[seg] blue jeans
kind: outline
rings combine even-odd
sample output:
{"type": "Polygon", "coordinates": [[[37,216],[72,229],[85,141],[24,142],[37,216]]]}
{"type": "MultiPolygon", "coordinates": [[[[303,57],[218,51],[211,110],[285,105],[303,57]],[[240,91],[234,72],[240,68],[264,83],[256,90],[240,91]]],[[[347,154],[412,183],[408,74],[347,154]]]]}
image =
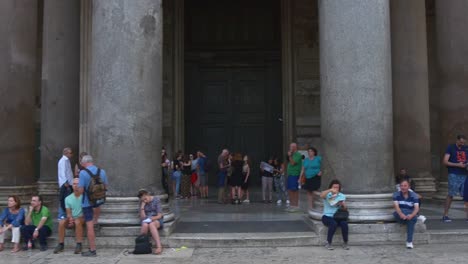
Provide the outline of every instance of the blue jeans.
{"type": "Polygon", "coordinates": [[[405,220],[401,219],[397,212],[394,212],[393,214],[396,220],[401,224],[406,224],[407,226],[407,242],[412,242],[413,240],[413,235],[415,227],[416,221],[417,223],[417,218],[416,216],[414,217],[410,220],[405,220]]]}
{"type": "Polygon", "coordinates": [[[332,240],[338,226],[340,225],[342,234],[343,240],[346,244],[348,241],[348,225],[347,221],[337,221],[331,217],[324,215],[323,214],[322,219],[322,223],[326,226],[328,227],[327,240],[328,244],[332,244],[332,240]]]}
{"type": "Polygon", "coordinates": [[[181,179],[182,175],[180,171],[176,171],[174,172],[173,173],[172,178],[175,182],[176,186],[175,186],[176,188],[174,196],[179,195],[180,191],[180,189],[181,179]]]}

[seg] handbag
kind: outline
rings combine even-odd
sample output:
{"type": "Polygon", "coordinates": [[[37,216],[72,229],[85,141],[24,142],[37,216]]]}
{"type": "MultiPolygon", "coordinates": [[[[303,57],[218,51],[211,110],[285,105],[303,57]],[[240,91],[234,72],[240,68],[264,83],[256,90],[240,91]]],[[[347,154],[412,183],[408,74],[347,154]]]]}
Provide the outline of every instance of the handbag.
{"type": "Polygon", "coordinates": [[[349,217],[349,212],[348,210],[341,207],[335,212],[334,216],[333,214],[333,219],[337,221],[347,221],[349,217]]]}

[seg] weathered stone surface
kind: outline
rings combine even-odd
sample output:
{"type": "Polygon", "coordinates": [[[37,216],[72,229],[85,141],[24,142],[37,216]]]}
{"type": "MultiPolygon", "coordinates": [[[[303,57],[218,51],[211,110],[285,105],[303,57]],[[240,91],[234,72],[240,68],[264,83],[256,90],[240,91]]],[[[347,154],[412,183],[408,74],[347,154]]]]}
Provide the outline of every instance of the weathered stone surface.
{"type": "MultiPolygon", "coordinates": [[[[467,134],[468,128],[468,105],[465,100],[468,96],[468,67],[466,67],[468,55],[468,35],[459,33],[465,31],[468,26],[468,2],[461,0],[456,0],[452,1],[435,1],[435,16],[436,26],[435,30],[436,38],[436,48],[438,71],[438,79],[437,83],[440,90],[440,95],[439,99],[440,107],[439,125],[441,129],[441,134],[440,153],[444,153],[446,146],[455,142],[457,134],[467,134]]],[[[447,173],[446,169],[442,167],[440,181],[447,181],[447,173]]]]}
{"type": "Polygon", "coordinates": [[[35,94],[38,83],[37,28],[38,1],[19,0],[21,1],[7,0],[0,3],[0,121],[2,125],[0,131],[0,186],[22,186],[31,185],[34,181],[34,157],[35,135],[34,118],[35,112],[35,94]]]}
{"type": "Polygon", "coordinates": [[[157,189],[160,184],[160,166],[159,161],[161,145],[162,121],[162,9],[160,0],[146,0],[134,2],[119,0],[95,1],[93,7],[92,37],[91,88],[89,95],[89,121],[91,154],[95,155],[96,163],[108,171],[111,194],[115,196],[133,196],[141,188],[157,189]]]}
{"type": "Polygon", "coordinates": [[[431,170],[431,145],[429,117],[429,94],[427,48],[425,0],[410,1],[394,0],[390,1],[391,15],[392,67],[394,130],[394,147],[395,169],[407,168],[408,172],[415,180],[418,188],[420,179],[432,179],[432,186],[427,186],[423,189],[416,188],[418,192],[435,192],[435,185],[431,170]]]}
{"type": "Polygon", "coordinates": [[[73,151],[78,155],[79,127],[79,101],[80,93],[79,89],[80,67],[80,0],[65,1],[59,0],[44,1],[44,13],[42,66],[41,121],[41,172],[40,180],[43,185],[51,181],[57,181],[57,162],[62,156],[63,147],[72,147],[73,151]]]}
{"type": "Polygon", "coordinates": [[[391,62],[389,4],[387,0],[371,1],[319,1],[320,32],[321,100],[322,137],[325,159],[324,185],[328,184],[330,179],[337,178],[342,181],[345,194],[352,194],[393,192],[393,148],[391,62]]]}

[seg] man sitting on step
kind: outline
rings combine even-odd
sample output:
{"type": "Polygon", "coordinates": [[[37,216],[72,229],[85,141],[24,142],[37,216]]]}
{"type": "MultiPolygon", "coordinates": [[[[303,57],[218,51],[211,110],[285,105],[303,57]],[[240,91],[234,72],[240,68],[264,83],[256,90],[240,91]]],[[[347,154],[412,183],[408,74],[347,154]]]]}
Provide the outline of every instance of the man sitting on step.
{"type": "Polygon", "coordinates": [[[73,181],[73,193],[65,198],[65,202],[66,212],[67,218],[60,220],[58,230],[58,237],[59,243],[54,250],[55,255],[56,254],[64,250],[64,243],[65,231],[66,227],[69,228],[75,228],[75,235],[76,245],[75,249],[74,254],[80,254],[82,250],[83,233],[83,229],[84,221],[82,209],[82,195],[79,191],[78,184],[80,179],[76,178],[73,181]]]}

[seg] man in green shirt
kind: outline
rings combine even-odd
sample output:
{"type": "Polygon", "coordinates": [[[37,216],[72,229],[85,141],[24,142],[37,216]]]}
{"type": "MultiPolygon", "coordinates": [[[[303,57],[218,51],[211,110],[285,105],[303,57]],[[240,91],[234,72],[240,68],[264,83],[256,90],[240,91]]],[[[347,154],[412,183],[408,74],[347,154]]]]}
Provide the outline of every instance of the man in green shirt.
{"type": "Polygon", "coordinates": [[[299,195],[298,191],[299,187],[299,178],[302,167],[302,155],[298,152],[296,143],[290,143],[290,149],[288,152],[288,162],[287,171],[288,175],[287,182],[287,187],[291,203],[291,207],[298,208],[298,203],[299,195]]]}
{"type": "Polygon", "coordinates": [[[32,196],[30,206],[27,215],[25,219],[25,225],[21,227],[20,231],[25,242],[23,249],[28,251],[28,242],[32,243],[33,248],[34,246],[34,240],[39,238],[40,246],[40,250],[44,251],[48,249],[47,244],[47,237],[51,236],[52,230],[52,221],[48,207],[42,205],[42,197],[38,195],[32,196]]]}

